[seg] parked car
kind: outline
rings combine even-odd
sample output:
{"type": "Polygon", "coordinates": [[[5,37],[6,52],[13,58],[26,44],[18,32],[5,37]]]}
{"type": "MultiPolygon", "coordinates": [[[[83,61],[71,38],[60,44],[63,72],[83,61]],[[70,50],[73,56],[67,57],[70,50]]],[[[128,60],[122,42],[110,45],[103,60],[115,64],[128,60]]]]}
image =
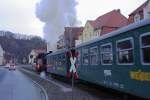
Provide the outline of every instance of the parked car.
{"type": "Polygon", "coordinates": [[[15,70],[16,68],[15,64],[10,64],[9,69],[10,70],[15,70]]]}

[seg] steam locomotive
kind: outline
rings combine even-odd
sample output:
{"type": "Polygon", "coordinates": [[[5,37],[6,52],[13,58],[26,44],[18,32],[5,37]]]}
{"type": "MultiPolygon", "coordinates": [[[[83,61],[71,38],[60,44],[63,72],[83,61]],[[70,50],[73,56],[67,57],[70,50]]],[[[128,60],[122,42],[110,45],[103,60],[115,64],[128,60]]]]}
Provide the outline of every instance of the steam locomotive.
{"type": "Polygon", "coordinates": [[[51,51],[48,53],[39,53],[36,58],[36,62],[35,69],[37,73],[41,73],[42,71],[47,72],[47,66],[46,68],[47,64],[47,60],[46,56],[51,53],[53,52],[51,51]]]}

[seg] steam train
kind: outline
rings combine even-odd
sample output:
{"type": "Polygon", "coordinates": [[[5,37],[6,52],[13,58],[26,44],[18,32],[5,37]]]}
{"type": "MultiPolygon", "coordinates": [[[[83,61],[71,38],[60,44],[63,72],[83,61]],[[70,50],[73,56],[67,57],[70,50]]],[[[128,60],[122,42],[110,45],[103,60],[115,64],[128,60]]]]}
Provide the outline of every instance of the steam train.
{"type": "Polygon", "coordinates": [[[37,61],[35,63],[37,64],[34,66],[37,73],[42,73],[40,72],[44,71],[46,72],[47,70],[47,66],[46,68],[47,64],[47,60],[46,56],[51,53],[53,52],[51,51],[47,52],[49,53],[39,53],[37,56],[35,61],[37,61]]]}
{"type": "MultiPolygon", "coordinates": [[[[78,79],[82,80],[102,86],[110,88],[127,93],[145,98],[150,99],[150,19],[147,19],[140,21],[119,29],[117,31],[111,32],[94,40],[80,45],[74,48],[74,51],[71,51],[71,52],[77,59],[76,64],[77,64],[76,68],[77,70],[78,79]],[[75,52],[77,52],[77,55],[75,56],[75,52]]],[[[56,75],[67,77],[69,69],[70,69],[70,57],[68,53],[71,50],[65,49],[64,49],[49,54],[45,56],[47,61],[47,72],[56,75]]]]}

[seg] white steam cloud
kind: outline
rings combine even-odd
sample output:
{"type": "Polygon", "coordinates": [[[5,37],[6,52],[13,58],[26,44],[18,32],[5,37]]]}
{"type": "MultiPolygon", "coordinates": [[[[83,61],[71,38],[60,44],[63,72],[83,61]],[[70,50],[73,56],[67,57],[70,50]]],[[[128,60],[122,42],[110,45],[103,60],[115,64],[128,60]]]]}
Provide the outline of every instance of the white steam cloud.
{"type": "Polygon", "coordinates": [[[76,26],[78,23],[76,13],[76,7],[77,3],[76,0],[41,0],[38,4],[37,2],[36,9],[36,15],[40,20],[41,21],[45,23],[44,30],[43,29],[44,33],[44,36],[47,41],[52,43],[55,43],[58,38],[58,36],[64,32],[64,27],[67,26],[76,26]]]}

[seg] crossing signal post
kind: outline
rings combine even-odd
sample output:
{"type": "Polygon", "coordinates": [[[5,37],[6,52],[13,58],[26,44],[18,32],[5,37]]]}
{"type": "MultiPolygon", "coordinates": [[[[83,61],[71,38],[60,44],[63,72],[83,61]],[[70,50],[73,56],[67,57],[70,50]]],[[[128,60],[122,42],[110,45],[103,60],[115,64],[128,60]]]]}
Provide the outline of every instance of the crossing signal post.
{"type": "Polygon", "coordinates": [[[73,98],[74,90],[73,92],[74,86],[74,79],[77,79],[78,77],[77,72],[77,68],[76,70],[77,66],[76,64],[77,54],[75,50],[71,50],[69,53],[69,64],[70,62],[69,75],[68,73],[69,77],[72,77],[72,100],[73,100],[73,98]]]}

